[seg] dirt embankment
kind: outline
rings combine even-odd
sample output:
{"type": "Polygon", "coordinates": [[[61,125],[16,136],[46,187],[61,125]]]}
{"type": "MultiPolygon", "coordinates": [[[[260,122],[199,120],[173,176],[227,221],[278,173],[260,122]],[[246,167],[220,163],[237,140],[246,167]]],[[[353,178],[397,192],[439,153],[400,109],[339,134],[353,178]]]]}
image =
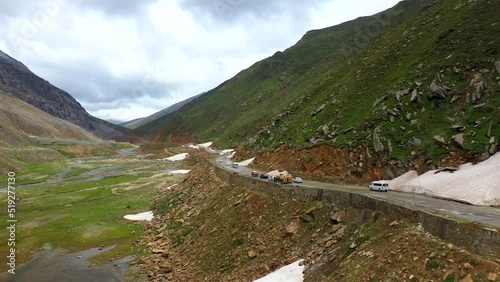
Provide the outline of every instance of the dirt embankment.
{"type": "MultiPolygon", "coordinates": [[[[417,170],[420,174],[432,169],[436,169],[440,167],[453,166],[461,164],[474,159],[466,151],[452,151],[445,157],[441,160],[436,160],[424,155],[416,156],[414,160],[407,162],[392,160],[386,155],[374,153],[365,144],[360,146],[351,148],[338,148],[326,145],[321,145],[303,149],[298,149],[283,145],[269,152],[256,153],[256,158],[252,165],[253,166],[263,171],[268,171],[278,169],[286,170],[295,175],[303,176],[313,180],[351,184],[363,185],[377,179],[392,179],[410,170],[417,170]]],[[[243,150],[236,155],[243,159],[247,157],[253,156],[250,152],[243,150]]]]}
{"type": "Polygon", "coordinates": [[[191,171],[186,180],[178,185],[160,191],[153,204],[157,216],[154,221],[145,226],[146,232],[143,242],[149,246],[150,256],[141,261],[141,265],[152,281],[215,281],[252,281],[280,267],[302,258],[306,264],[306,281],[457,281],[468,277],[478,282],[500,275],[499,261],[491,261],[459,249],[447,243],[428,236],[421,228],[403,220],[393,221],[383,214],[347,207],[327,205],[321,202],[301,202],[291,199],[280,199],[228,184],[215,177],[213,167],[205,160],[211,156],[203,152],[193,152],[190,157],[192,162],[197,162],[197,167],[191,171]]]}

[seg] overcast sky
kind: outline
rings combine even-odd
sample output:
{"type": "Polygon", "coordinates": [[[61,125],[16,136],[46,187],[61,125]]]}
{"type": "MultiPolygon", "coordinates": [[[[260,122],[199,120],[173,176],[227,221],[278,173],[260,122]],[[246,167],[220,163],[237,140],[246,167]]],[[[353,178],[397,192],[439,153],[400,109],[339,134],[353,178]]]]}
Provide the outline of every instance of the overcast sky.
{"type": "Polygon", "coordinates": [[[213,88],[254,63],[296,43],[306,31],[335,25],[362,16],[371,15],[396,5],[397,0],[202,0],[19,0],[0,0],[0,49],[22,62],[35,73],[75,97],[91,114],[104,119],[128,120],[149,115],[182,100],[213,88]]]}

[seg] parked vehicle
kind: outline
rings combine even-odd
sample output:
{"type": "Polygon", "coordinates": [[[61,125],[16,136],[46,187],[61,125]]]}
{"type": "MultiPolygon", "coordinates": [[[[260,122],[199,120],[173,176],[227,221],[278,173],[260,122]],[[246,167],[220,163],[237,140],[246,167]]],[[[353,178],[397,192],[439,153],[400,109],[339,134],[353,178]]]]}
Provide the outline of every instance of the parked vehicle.
{"type": "Polygon", "coordinates": [[[281,174],[278,176],[274,177],[273,181],[277,183],[286,184],[292,183],[293,178],[292,175],[288,174],[287,175],[281,174]]]}
{"type": "Polygon", "coordinates": [[[302,183],[303,181],[301,177],[295,177],[292,181],[295,183],[302,183]]]}
{"type": "Polygon", "coordinates": [[[254,177],[258,177],[259,175],[260,174],[256,171],[252,171],[251,176],[254,177]]]}
{"type": "Polygon", "coordinates": [[[235,168],[239,168],[239,167],[238,163],[233,163],[232,167],[235,168]]]}
{"type": "Polygon", "coordinates": [[[267,179],[270,177],[266,174],[261,174],[260,177],[262,179],[267,179]]]}
{"type": "Polygon", "coordinates": [[[374,181],[369,185],[369,189],[372,191],[377,191],[381,192],[382,191],[387,192],[389,189],[389,183],[386,181],[374,181]]]}

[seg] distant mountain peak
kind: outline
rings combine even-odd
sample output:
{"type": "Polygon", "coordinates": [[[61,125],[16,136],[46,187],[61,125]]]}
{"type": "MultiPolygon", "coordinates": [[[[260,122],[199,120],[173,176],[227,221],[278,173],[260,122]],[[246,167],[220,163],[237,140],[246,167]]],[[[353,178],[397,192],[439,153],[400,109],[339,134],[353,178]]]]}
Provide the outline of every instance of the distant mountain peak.
{"type": "Polygon", "coordinates": [[[108,139],[118,135],[127,130],[125,128],[118,126],[91,116],[70,94],[52,85],[47,81],[39,77],[28,69],[25,65],[1,51],[0,52],[0,94],[6,94],[17,98],[55,117],[68,121],[81,127],[103,138],[108,139]]]}
{"type": "Polygon", "coordinates": [[[7,54],[0,50],[0,60],[2,60],[12,65],[22,71],[31,72],[24,64],[18,61],[7,54]]]}

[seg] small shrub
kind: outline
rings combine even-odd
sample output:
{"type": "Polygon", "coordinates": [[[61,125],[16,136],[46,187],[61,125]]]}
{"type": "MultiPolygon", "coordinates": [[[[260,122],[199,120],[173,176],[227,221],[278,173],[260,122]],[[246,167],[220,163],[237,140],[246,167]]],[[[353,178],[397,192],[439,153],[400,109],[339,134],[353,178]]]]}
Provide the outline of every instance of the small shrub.
{"type": "Polygon", "coordinates": [[[238,246],[239,246],[243,245],[244,241],[244,239],[242,238],[238,238],[237,240],[236,238],[233,242],[233,245],[238,246]]]}
{"type": "Polygon", "coordinates": [[[426,270],[431,270],[435,269],[439,267],[439,263],[435,260],[432,260],[428,262],[425,267],[426,270]]]}

